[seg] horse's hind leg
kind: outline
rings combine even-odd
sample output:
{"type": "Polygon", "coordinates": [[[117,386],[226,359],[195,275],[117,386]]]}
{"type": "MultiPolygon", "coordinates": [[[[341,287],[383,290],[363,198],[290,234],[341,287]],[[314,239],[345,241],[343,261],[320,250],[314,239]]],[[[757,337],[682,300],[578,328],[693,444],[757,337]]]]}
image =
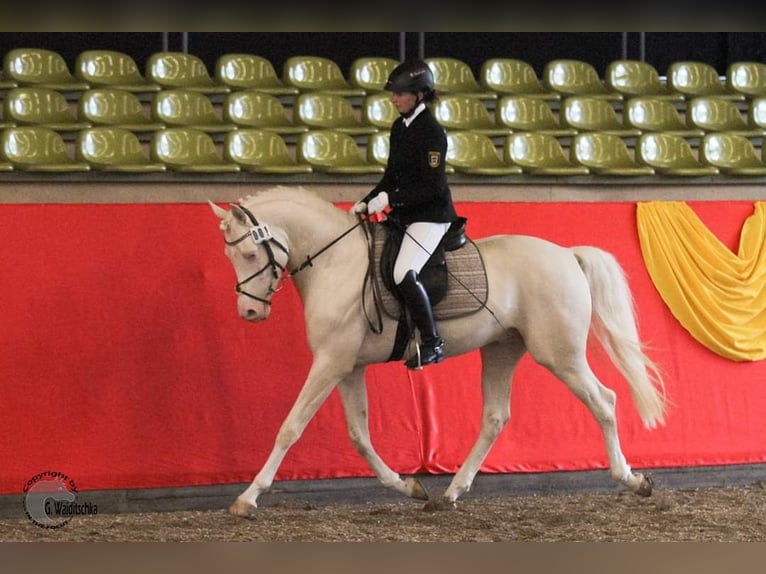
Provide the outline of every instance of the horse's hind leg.
{"type": "Polygon", "coordinates": [[[651,479],[640,473],[633,473],[625,458],[621,448],[616,425],[616,394],[600,382],[592,371],[583,354],[565,366],[554,365],[549,367],[552,372],[564,382],[587,407],[598,423],[602,431],[608,456],[611,477],[616,481],[625,485],[630,491],[645,496],[651,495],[652,487],[651,479]]]}
{"type": "Polygon", "coordinates": [[[390,488],[402,493],[411,498],[422,500],[428,500],[428,493],[418,479],[411,477],[403,479],[382,460],[375,450],[371,442],[368,423],[368,407],[367,392],[364,377],[366,367],[358,367],[338,385],[338,389],[344,409],[350,438],[355,448],[365,459],[380,481],[385,487],[390,488]]]}
{"type": "Polygon", "coordinates": [[[500,433],[510,419],[510,396],[513,371],[526,350],[523,340],[514,332],[510,346],[508,340],[491,344],[481,348],[482,368],[482,385],[483,405],[480,432],[469,454],[454,477],[440,500],[433,500],[426,505],[425,510],[436,510],[454,507],[457,499],[470,489],[471,485],[483,462],[500,433]]]}

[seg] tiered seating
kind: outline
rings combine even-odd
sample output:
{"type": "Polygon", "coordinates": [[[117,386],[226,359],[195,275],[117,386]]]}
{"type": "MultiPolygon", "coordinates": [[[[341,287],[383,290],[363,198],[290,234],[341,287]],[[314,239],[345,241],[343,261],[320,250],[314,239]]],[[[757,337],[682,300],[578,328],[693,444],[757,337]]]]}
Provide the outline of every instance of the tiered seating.
{"type": "Polygon", "coordinates": [[[494,100],[498,99],[498,93],[482,87],[479,83],[470,67],[464,62],[456,58],[442,57],[433,57],[424,59],[433,73],[435,90],[440,93],[461,95],[486,100],[494,100]]]}
{"type": "Polygon", "coordinates": [[[215,80],[220,84],[227,86],[232,90],[242,90],[251,89],[276,96],[296,96],[299,92],[299,88],[292,86],[287,86],[279,77],[271,62],[264,57],[252,54],[231,53],[222,55],[216,62],[214,76],[215,80]]]}
{"type": "Polygon", "coordinates": [[[257,90],[247,89],[233,92],[226,97],[223,103],[223,119],[239,128],[255,128],[260,130],[273,131],[281,135],[296,135],[309,130],[308,126],[295,123],[285,106],[277,96],[257,90]]]}
{"type": "Polygon", "coordinates": [[[646,61],[621,59],[612,62],[606,67],[605,82],[607,88],[622,95],[624,99],[633,98],[640,96],[652,98],[658,100],[683,101],[684,95],[669,89],[667,85],[661,81],[658,71],[646,61]]]}
{"type": "Polygon", "coordinates": [[[5,95],[3,106],[5,119],[16,125],[41,125],[59,132],[66,132],[77,131],[91,126],[90,122],[81,119],[71,110],[68,102],[62,93],[51,88],[35,87],[19,87],[11,90],[5,95]]]}
{"type": "Polygon", "coordinates": [[[154,93],[162,89],[160,85],[147,79],[142,73],[134,59],[129,55],[121,52],[108,50],[86,50],[78,55],[76,60],[74,74],[76,78],[86,83],[92,88],[100,88],[119,89],[135,93],[154,93]]]}
{"type": "Polygon", "coordinates": [[[587,96],[574,96],[564,99],[561,108],[561,125],[574,129],[578,132],[587,131],[596,131],[616,135],[622,137],[634,137],[641,134],[641,130],[631,126],[626,126],[609,101],[595,97],[587,96]]]}
{"type": "Polygon", "coordinates": [[[237,130],[226,135],[223,148],[224,160],[238,164],[243,171],[264,174],[303,174],[310,173],[314,170],[310,164],[297,162],[290,154],[285,141],[279,134],[274,131],[245,128],[237,130]]]}
{"type": "Polygon", "coordinates": [[[312,165],[316,171],[334,174],[382,174],[385,168],[379,163],[369,161],[352,136],[343,132],[332,130],[312,130],[299,136],[296,152],[298,161],[312,165]]]}
{"type": "Polygon", "coordinates": [[[373,125],[365,125],[355,112],[350,100],[334,93],[322,92],[301,93],[297,98],[293,109],[297,123],[301,123],[311,129],[330,129],[356,136],[365,136],[378,131],[377,127],[373,125]]]}
{"type": "Polygon", "coordinates": [[[366,95],[366,89],[354,86],[347,80],[337,63],[328,58],[313,56],[294,56],[287,59],[284,64],[282,78],[284,83],[297,89],[301,92],[320,91],[343,97],[362,97],[366,95]]]}
{"type": "Polygon", "coordinates": [[[167,168],[164,163],[150,159],[147,155],[137,135],[133,132],[127,129],[119,127],[96,127],[79,131],[76,147],[76,156],[79,161],[87,163],[93,170],[132,173],[164,172],[167,168]]]}
{"type": "Polygon", "coordinates": [[[516,175],[523,173],[521,167],[506,162],[500,157],[496,148],[489,136],[470,131],[454,131],[447,134],[447,150],[446,161],[458,172],[471,175],[489,175],[493,176],[516,175]]]}
{"type": "MultiPolygon", "coordinates": [[[[258,174],[379,173],[388,161],[388,131],[399,115],[383,86],[390,71],[400,62],[393,58],[369,56],[353,61],[346,75],[331,59],[300,55],[286,60],[280,78],[269,60],[256,54],[232,53],[218,57],[212,77],[199,57],[179,52],[157,52],[145,60],[146,75],[128,54],[105,50],[86,50],[77,56],[73,75],[59,53],[25,48],[8,52],[4,57],[1,129],[38,126],[50,131],[14,133],[14,144],[37,141],[55,150],[61,136],[64,154],[45,153],[58,161],[36,162],[2,160],[0,170],[80,170],[83,163],[95,171],[163,171],[190,170],[198,160],[204,171],[258,174]],[[183,140],[196,146],[195,154],[180,151],[183,140]],[[352,137],[353,146],[336,133],[352,137]],[[190,132],[169,130],[190,127],[190,132]]],[[[570,59],[551,60],[539,78],[530,64],[514,58],[491,58],[483,62],[478,77],[465,62],[452,58],[426,58],[435,76],[439,99],[431,108],[450,137],[447,170],[471,176],[528,174],[558,177],[593,174],[650,175],[753,175],[760,172],[750,150],[760,162],[763,138],[766,134],[766,64],[746,60],[730,65],[724,78],[711,65],[677,61],[668,67],[667,82],[651,64],[635,60],[615,60],[608,65],[603,79],[589,63],[570,59]],[[704,158],[703,138],[718,163],[704,158]],[[748,138],[748,146],[744,145],[732,135],[748,138]]]]}
{"type": "Polygon", "coordinates": [[[136,94],[130,91],[114,88],[101,88],[86,90],[79,99],[78,116],[94,126],[104,126],[119,127],[135,132],[151,132],[167,127],[164,123],[151,117],[136,94]]]}
{"type": "Polygon", "coordinates": [[[543,74],[543,81],[546,88],[560,94],[562,98],[572,96],[586,96],[606,99],[612,101],[619,101],[623,99],[620,93],[607,87],[600,77],[595,67],[585,61],[574,59],[556,59],[548,62],[545,66],[543,74]]]}
{"type": "Polygon", "coordinates": [[[571,127],[566,127],[561,125],[559,118],[545,100],[524,95],[525,96],[502,96],[495,109],[497,123],[506,126],[513,132],[521,131],[541,133],[557,137],[570,137],[576,134],[577,130],[571,127]]]}
{"type": "Polygon", "coordinates": [[[523,96],[548,100],[561,100],[561,94],[547,89],[537,75],[533,67],[528,63],[522,60],[510,58],[492,58],[483,63],[480,71],[479,82],[484,89],[497,93],[499,98],[506,95],[523,96]]]}
{"type": "Polygon", "coordinates": [[[447,94],[441,97],[433,109],[435,117],[447,131],[456,130],[468,130],[485,135],[500,137],[507,135],[512,131],[507,126],[496,124],[494,118],[480,99],[468,96],[447,94]]]}
{"type": "Polygon", "coordinates": [[[19,48],[9,51],[5,56],[3,62],[3,71],[6,79],[14,82],[20,87],[26,86],[53,89],[53,90],[77,92],[84,91],[90,87],[88,83],[77,79],[70,70],[68,65],[63,56],[52,50],[33,48],[19,48]]]}
{"type": "Polygon", "coordinates": [[[693,177],[718,174],[718,169],[710,165],[706,165],[698,159],[697,155],[688,140],[677,134],[662,132],[643,134],[639,139],[636,149],[636,156],[638,161],[653,168],[655,172],[663,175],[689,177],[693,177]]]}
{"type": "Polygon", "coordinates": [[[688,99],[703,96],[712,96],[739,101],[745,101],[745,96],[741,93],[729,89],[726,83],[720,79],[718,72],[712,65],[697,61],[677,61],[670,65],[667,72],[667,81],[670,88],[674,91],[682,94],[688,99]]]}
{"type": "Polygon", "coordinates": [[[217,94],[226,94],[232,91],[230,87],[219,82],[211,76],[205,64],[198,56],[182,52],[158,52],[151,55],[147,61],[146,72],[148,80],[160,85],[164,89],[183,89],[208,95],[217,94]]]}

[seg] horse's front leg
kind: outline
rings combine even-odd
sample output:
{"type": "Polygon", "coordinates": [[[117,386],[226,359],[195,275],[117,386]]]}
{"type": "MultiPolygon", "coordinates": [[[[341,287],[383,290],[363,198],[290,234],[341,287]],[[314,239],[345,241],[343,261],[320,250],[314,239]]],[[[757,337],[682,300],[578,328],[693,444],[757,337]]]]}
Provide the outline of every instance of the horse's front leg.
{"type": "Polygon", "coordinates": [[[269,489],[280,465],[289,448],[299,439],[306,426],[340,380],[349,372],[350,368],[343,367],[351,362],[340,360],[331,352],[320,352],[316,353],[308,376],[296,400],[283,423],[277,435],[274,446],[266,462],[247,489],[241,494],[229,508],[230,513],[240,517],[252,518],[257,505],[258,496],[269,489]]]}
{"type": "Polygon", "coordinates": [[[428,500],[428,493],[420,481],[413,477],[403,479],[383,461],[373,447],[369,433],[367,392],[364,378],[366,366],[362,366],[357,368],[339,384],[338,388],[345,413],[349,435],[354,446],[359,454],[363,456],[377,477],[384,486],[402,493],[411,498],[419,500],[428,500]]]}

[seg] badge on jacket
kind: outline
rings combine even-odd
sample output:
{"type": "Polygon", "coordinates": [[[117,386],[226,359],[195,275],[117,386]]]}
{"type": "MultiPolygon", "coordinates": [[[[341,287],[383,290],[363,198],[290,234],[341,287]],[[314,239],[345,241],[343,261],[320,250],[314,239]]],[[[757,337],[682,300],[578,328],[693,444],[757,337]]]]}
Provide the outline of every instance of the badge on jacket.
{"type": "Polygon", "coordinates": [[[436,151],[428,151],[428,161],[429,167],[434,168],[439,167],[440,163],[440,152],[436,151]]]}

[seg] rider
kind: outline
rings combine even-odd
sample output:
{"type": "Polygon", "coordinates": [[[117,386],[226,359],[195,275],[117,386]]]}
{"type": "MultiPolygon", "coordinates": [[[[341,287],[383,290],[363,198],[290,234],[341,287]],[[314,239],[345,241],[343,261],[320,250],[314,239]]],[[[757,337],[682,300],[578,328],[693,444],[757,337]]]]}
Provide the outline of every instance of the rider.
{"type": "Polygon", "coordinates": [[[433,73],[422,59],[403,62],[391,72],[383,89],[392,91],[391,101],[400,114],[391,127],[388,164],[385,172],[376,187],[352,207],[351,212],[373,214],[382,212],[390,207],[390,218],[406,230],[394,266],[393,279],[420,334],[420,352],[404,363],[412,370],[444,359],[444,341],[438,332],[429,298],[418,275],[451,225],[457,218],[445,172],[445,157],[447,149],[446,132],[432,114],[428,105],[436,101],[433,73]]]}

